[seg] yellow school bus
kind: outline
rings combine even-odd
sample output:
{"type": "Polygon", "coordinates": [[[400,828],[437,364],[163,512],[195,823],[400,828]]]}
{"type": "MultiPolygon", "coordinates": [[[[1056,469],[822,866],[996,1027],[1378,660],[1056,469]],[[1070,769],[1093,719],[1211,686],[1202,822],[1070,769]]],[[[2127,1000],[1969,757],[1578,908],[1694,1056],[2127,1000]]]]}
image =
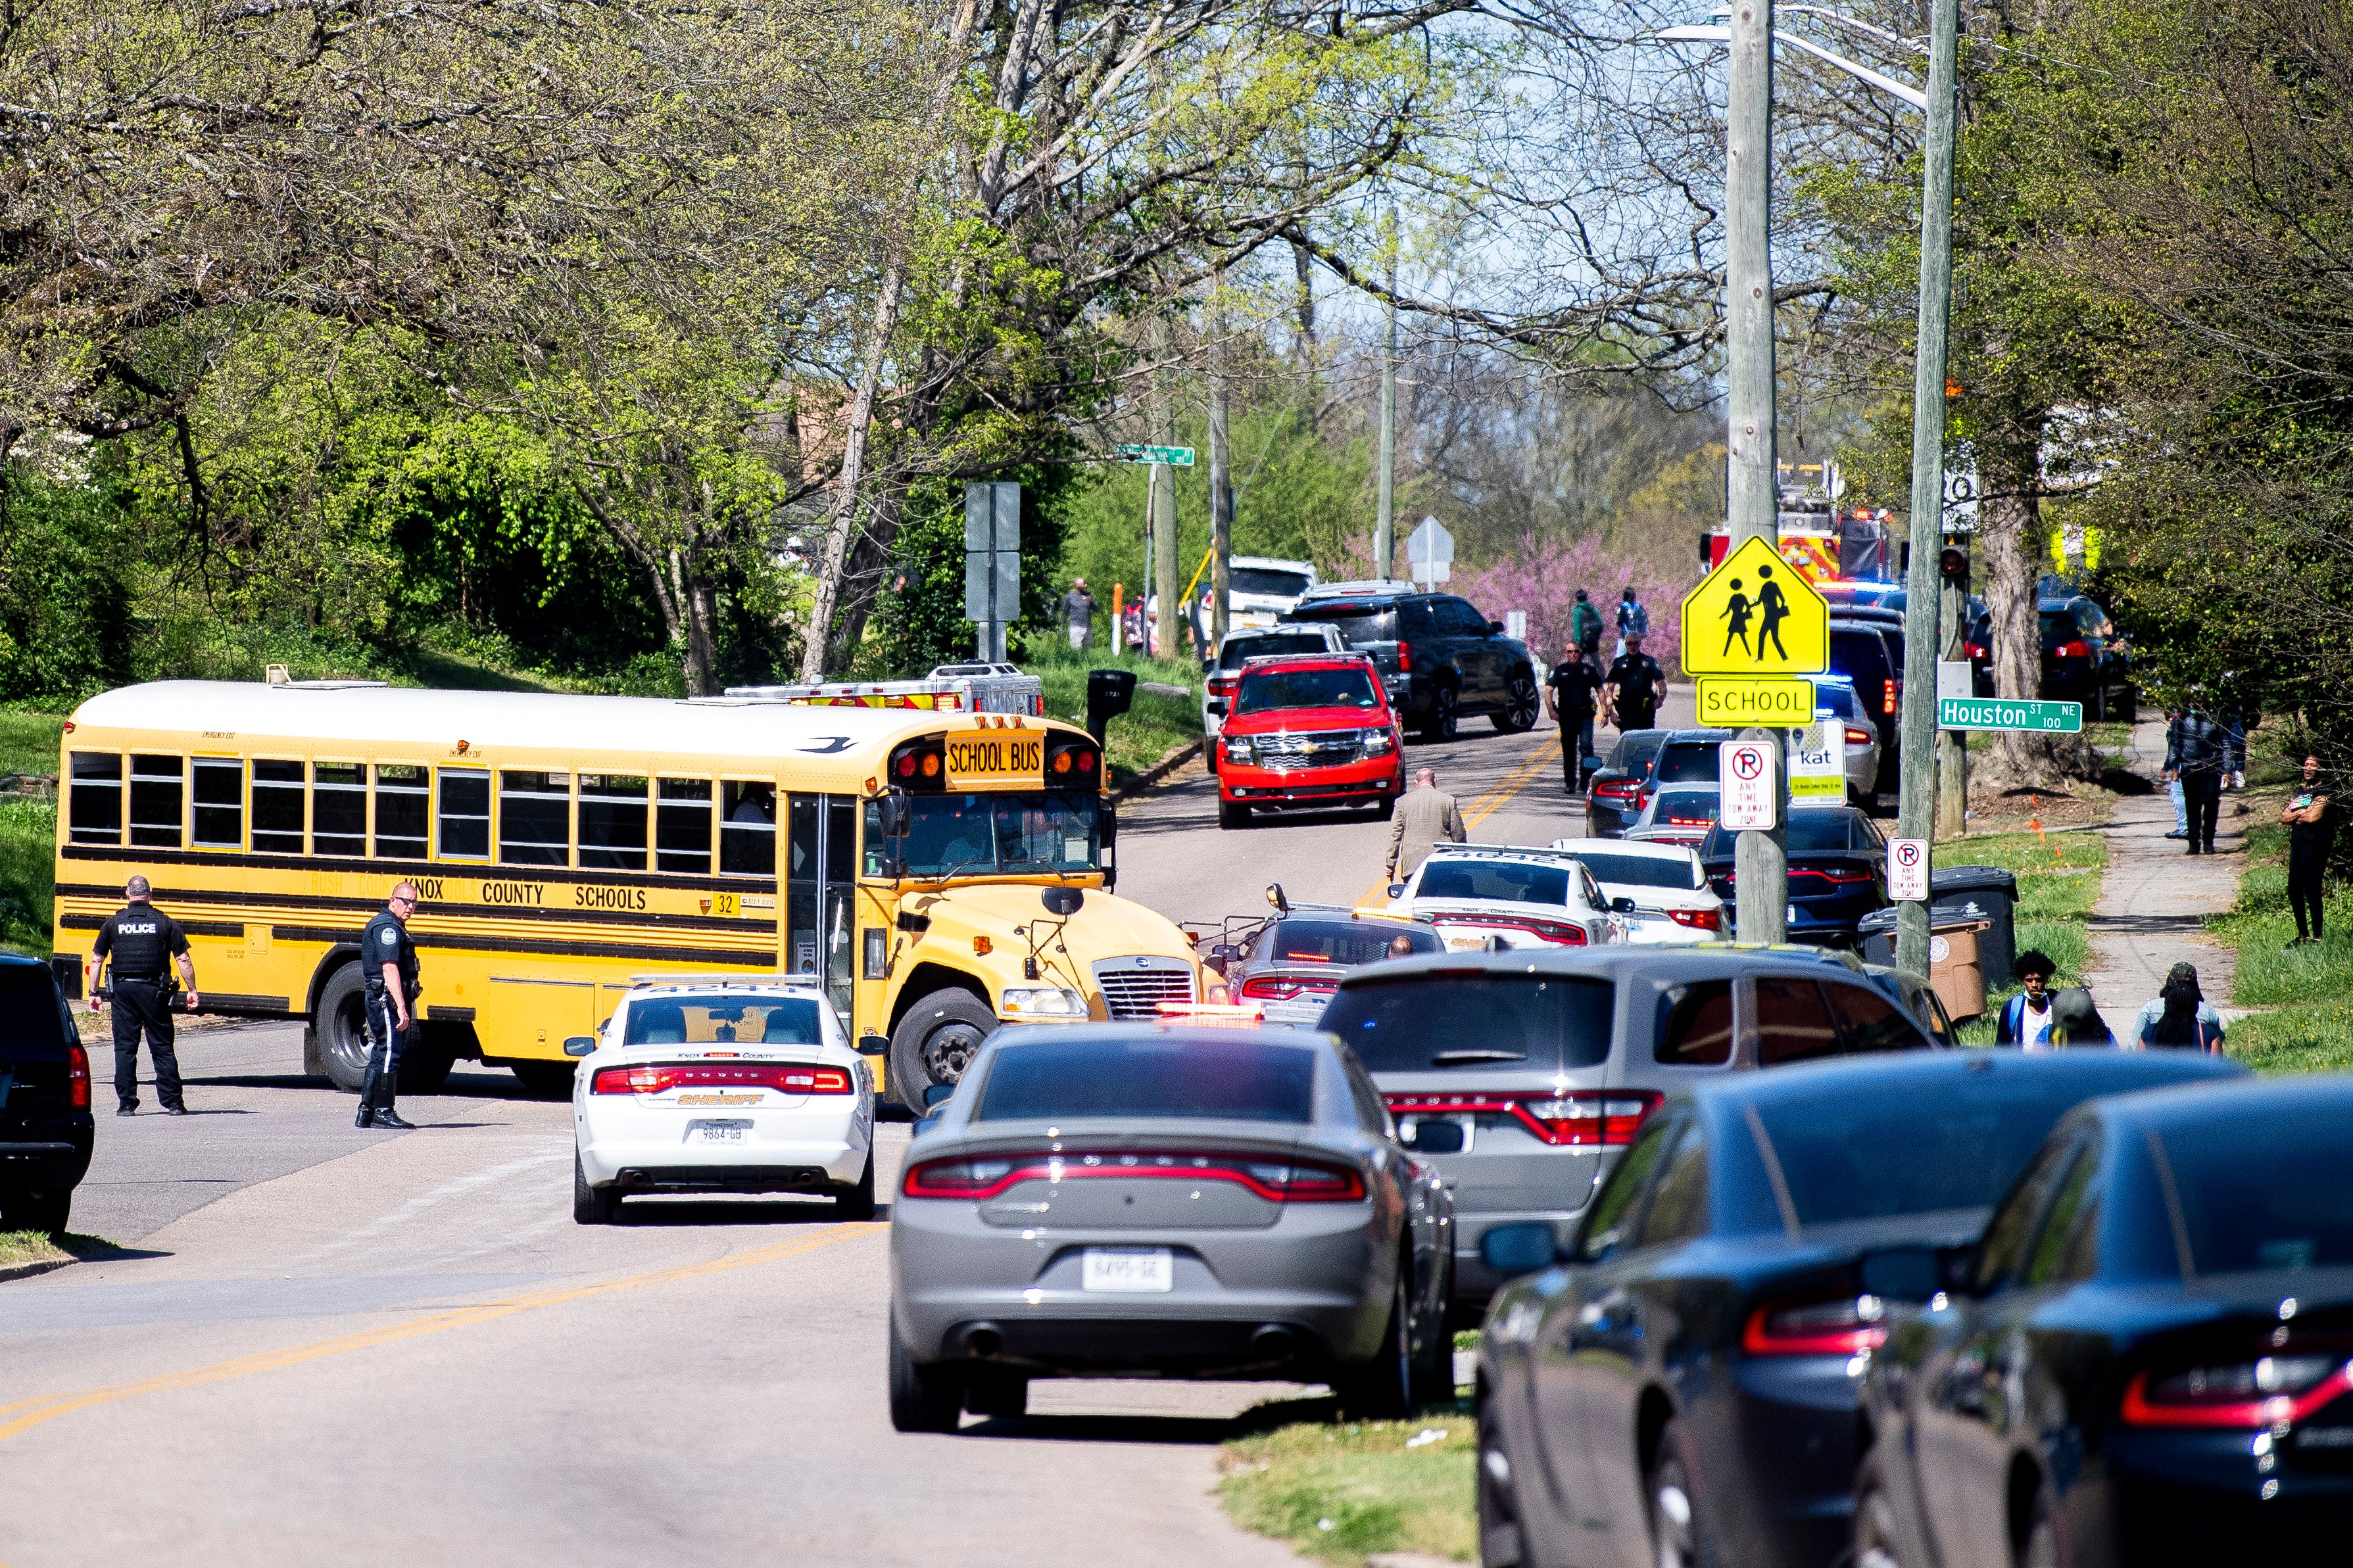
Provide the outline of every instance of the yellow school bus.
{"type": "Polygon", "coordinates": [[[510,1068],[528,1085],[553,1091],[569,1080],[563,1041],[596,1029],[636,975],[656,971],[815,975],[898,1099],[920,1106],[923,1088],[955,1079],[985,1036],[1001,1023],[1140,1019],[1204,996],[1204,976],[1186,934],[1160,914],[1113,895],[1116,814],[1103,791],[1100,750],[1082,729],[1030,715],[806,706],[754,698],[684,700],[398,689],[367,681],[173,682],[123,688],[90,700],[71,716],[61,743],[55,943],[69,984],[131,873],[150,878],[155,903],[188,930],[204,1012],[304,1020],[304,1069],[355,1089],[365,1064],[356,938],[398,879],[417,884],[422,1039],[404,1085],[428,1089],[462,1057],[510,1068]]]}

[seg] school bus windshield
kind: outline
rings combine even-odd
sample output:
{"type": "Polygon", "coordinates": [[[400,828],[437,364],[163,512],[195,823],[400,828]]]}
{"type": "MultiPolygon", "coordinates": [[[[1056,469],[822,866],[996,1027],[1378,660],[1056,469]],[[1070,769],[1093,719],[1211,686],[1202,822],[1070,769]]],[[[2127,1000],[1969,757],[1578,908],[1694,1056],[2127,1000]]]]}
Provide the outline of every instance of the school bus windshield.
{"type": "MultiPolygon", "coordinates": [[[[1010,792],[911,797],[911,830],[898,851],[907,865],[904,875],[913,878],[1092,872],[1100,869],[1099,805],[1093,796],[1053,792],[1010,792]]],[[[879,802],[866,804],[865,875],[882,876],[885,841],[881,831],[879,802]]]]}

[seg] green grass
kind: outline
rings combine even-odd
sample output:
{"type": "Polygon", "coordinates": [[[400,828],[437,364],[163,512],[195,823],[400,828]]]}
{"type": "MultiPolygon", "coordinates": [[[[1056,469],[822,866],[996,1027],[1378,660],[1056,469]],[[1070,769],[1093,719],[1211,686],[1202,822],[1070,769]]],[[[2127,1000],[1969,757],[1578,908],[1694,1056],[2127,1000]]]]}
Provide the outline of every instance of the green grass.
{"type": "MultiPolygon", "coordinates": [[[[1975,836],[1940,841],[1934,850],[1938,866],[1981,865],[2010,870],[2018,879],[2019,901],[2013,916],[2017,952],[2040,949],[2057,966],[2056,986],[2079,985],[2091,957],[2084,922],[2094,911],[2108,855],[2105,835],[2095,831],[2040,834],[2028,833],[1975,836]]],[[[2017,990],[2015,986],[1989,994],[1986,1016],[1958,1027],[1958,1037],[1963,1044],[1992,1044],[1995,1033],[1995,1010],[2017,990]]]]}
{"type": "Polygon", "coordinates": [[[58,771],[63,715],[9,710],[0,710],[0,775],[23,774],[54,775],[58,771]]]}
{"type": "Polygon", "coordinates": [[[2286,894],[2287,829],[2274,822],[2261,822],[2247,829],[2247,864],[2233,910],[2207,922],[2219,939],[2236,948],[2237,959],[2231,1001],[2240,1005],[2270,1009],[2231,1024],[2228,1035],[2228,1054],[2257,1071],[2279,1073],[2353,1068],[2353,895],[2340,886],[2328,897],[2324,927],[2328,933],[2320,947],[2284,948],[2296,933],[2286,894]]]}
{"type": "Polygon", "coordinates": [[[1088,670],[1118,668],[1138,673],[1140,684],[1130,712],[1111,721],[1104,747],[1115,784],[1150,767],[1173,749],[1200,739],[1199,706],[1200,675],[1198,664],[1190,660],[1166,662],[1131,652],[1114,654],[1106,649],[1071,650],[1066,644],[1038,640],[1021,662],[1022,669],[1043,678],[1047,715],[1084,724],[1088,670]],[[1184,686],[1187,695],[1180,700],[1143,690],[1143,682],[1184,686]]]}
{"type": "Polygon", "coordinates": [[[54,891],[56,805],[53,799],[0,796],[0,946],[46,958],[50,952],[54,891]]]}
{"type": "Polygon", "coordinates": [[[75,1256],[72,1252],[61,1247],[45,1232],[33,1230],[0,1231],[0,1270],[29,1264],[62,1261],[75,1256]]]}
{"type": "MultiPolygon", "coordinates": [[[[1303,1419],[1227,1443],[1220,1456],[1219,1496],[1229,1513],[1241,1525],[1321,1561],[1355,1568],[1372,1553],[1408,1551],[1463,1561],[1476,1557],[1473,1477],[1477,1427],[1467,1405],[1433,1408],[1404,1422],[1338,1424],[1321,1418],[1303,1419]]],[[[1327,1401],[1295,1402],[1322,1415],[1327,1401]]],[[[1284,1406],[1271,1405],[1258,1414],[1279,1417],[1284,1406]]]]}

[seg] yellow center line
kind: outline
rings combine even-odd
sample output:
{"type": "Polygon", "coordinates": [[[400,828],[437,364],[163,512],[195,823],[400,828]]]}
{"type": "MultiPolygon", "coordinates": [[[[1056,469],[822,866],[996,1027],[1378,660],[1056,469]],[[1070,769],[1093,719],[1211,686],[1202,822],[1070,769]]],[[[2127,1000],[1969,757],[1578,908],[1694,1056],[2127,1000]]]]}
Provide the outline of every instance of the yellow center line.
{"type": "Polygon", "coordinates": [[[0,1407],[0,1417],[16,1416],[0,1425],[0,1443],[58,1416],[136,1396],[202,1385],[484,1322],[538,1309],[644,1287],[701,1278],[781,1259],[884,1231],[886,1223],[860,1223],[835,1227],[816,1237],[783,1243],[737,1256],[562,1289],[519,1296],[307,1344],[290,1347],[95,1390],[41,1396],[0,1407]]]}

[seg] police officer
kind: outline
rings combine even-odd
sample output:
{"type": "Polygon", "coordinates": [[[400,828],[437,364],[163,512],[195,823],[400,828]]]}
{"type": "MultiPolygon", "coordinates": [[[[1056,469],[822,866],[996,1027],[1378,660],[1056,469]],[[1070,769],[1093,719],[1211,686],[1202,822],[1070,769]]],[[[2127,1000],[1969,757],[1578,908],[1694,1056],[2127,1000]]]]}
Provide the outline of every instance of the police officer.
{"type": "Polygon", "coordinates": [[[100,967],[112,958],[113,1040],[118,1116],[132,1116],[137,1111],[137,1057],[142,1029],[153,1061],[159,1101],[169,1115],[186,1115],[166,984],[174,962],[186,985],[186,1006],[193,1012],[199,1004],[188,941],[179,923],[152,906],[150,879],[134,874],[126,883],[126,906],[106,919],[94,940],[85,986],[93,1011],[104,1005],[97,981],[100,967]]]}
{"type": "Polygon", "coordinates": [[[355,1121],[357,1127],[407,1131],[414,1125],[397,1116],[394,1105],[401,1055],[413,1026],[411,1005],[418,992],[418,964],[415,946],[405,927],[417,908],[418,891],[413,882],[402,881],[392,889],[386,907],[371,920],[362,935],[362,967],[365,984],[364,1012],[370,1052],[355,1121]]]}

